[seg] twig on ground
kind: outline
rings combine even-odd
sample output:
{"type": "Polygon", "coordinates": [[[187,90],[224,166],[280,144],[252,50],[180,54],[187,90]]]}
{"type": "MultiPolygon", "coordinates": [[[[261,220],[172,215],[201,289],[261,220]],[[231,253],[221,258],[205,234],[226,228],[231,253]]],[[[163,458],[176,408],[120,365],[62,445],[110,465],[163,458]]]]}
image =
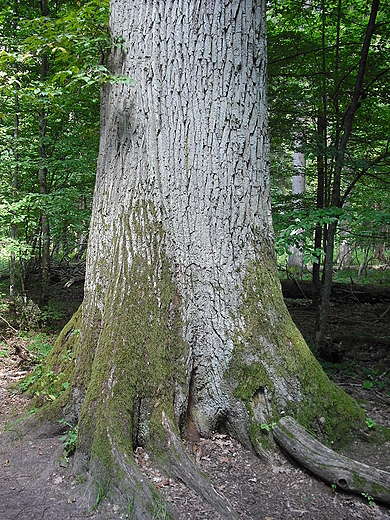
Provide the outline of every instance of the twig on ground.
{"type": "Polygon", "coordinates": [[[373,322],[376,323],[384,318],[385,315],[389,312],[390,308],[390,306],[388,307],[387,308],[378,319],[373,322]]]}
{"type": "MultiPolygon", "coordinates": [[[[25,355],[23,351],[23,347],[17,344],[14,345],[14,346],[16,354],[23,360],[26,361],[30,361],[30,358],[25,355]]],[[[26,348],[27,352],[31,353],[27,350],[26,348]]]]}
{"type": "Polygon", "coordinates": [[[4,321],[14,332],[19,333],[21,332],[19,331],[12,326],[5,318],[0,315],[0,319],[4,321]]]}

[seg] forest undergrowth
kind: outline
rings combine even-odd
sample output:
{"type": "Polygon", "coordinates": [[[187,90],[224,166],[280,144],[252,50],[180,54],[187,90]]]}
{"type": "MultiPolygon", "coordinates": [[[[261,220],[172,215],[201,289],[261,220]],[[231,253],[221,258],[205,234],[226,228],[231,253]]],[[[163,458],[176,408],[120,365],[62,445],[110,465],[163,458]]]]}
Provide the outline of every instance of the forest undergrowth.
{"type": "MultiPolygon", "coordinates": [[[[64,288],[61,282],[53,292],[49,308],[42,312],[31,296],[29,313],[10,304],[3,292],[0,314],[0,458],[0,494],[2,501],[0,516],[5,519],[20,518],[86,519],[133,518],[131,496],[126,508],[116,503],[105,490],[103,482],[96,509],[87,511],[85,497],[85,475],[73,473],[72,455],[78,431],[64,422],[61,435],[47,437],[34,434],[23,437],[20,421],[34,410],[32,398],[39,397],[42,403],[58,398],[53,392],[58,374],[49,374],[39,396],[28,395],[43,362],[61,328],[81,300],[83,292],[79,286],[64,288]]],[[[389,509],[377,503],[369,496],[354,496],[332,489],[292,462],[277,448],[267,463],[261,461],[228,436],[217,433],[209,439],[189,439],[186,445],[199,467],[212,481],[215,488],[230,504],[241,519],[286,519],[306,517],[315,520],[334,518],[390,519],[389,509]]],[[[390,301],[363,303],[355,300],[333,301],[325,346],[321,352],[315,352],[328,376],[356,399],[366,412],[366,429],[358,439],[344,451],[346,455],[383,470],[390,472],[390,407],[390,301]]],[[[153,466],[146,452],[139,447],[135,453],[136,463],[156,489],[154,519],[172,518],[174,510],[178,519],[221,519],[204,500],[178,480],[162,474],[153,466]]],[[[286,299],[289,311],[308,343],[313,346],[313,329],[315,314],[308,298],[286,299]]]]}

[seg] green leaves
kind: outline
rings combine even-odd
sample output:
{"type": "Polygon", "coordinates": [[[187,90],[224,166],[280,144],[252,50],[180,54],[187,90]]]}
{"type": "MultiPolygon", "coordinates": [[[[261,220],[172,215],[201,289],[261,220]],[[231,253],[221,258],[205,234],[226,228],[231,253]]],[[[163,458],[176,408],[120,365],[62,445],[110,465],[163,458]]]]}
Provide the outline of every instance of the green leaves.
{"type": "Polygon", "coordinates": [[[358,241],[363,244],[365,239],[371,242],[377,240],[382,230],[390,225],[390,212],[387,208],[382,210],[377,209],[373,206],[366,206],[361,202],[341,208],[331,207],[320,209],[313,209],[313,199],[308,195],[298,202],[290,197],[279,198],[273,206],[273,217],[275,232],[275,241],[277,253],[280,257],[290,253],[291,246],[298,246],[304,254],[304,264],[317,263],[323,259],[324,253],[323,248],[313,248],[313,240],[314,232],[317,226],[329,225],[334,222],[340,222],[343,238],[351,243],[358,241]]]}
{"type": "Polygon", "coordinates": [[[73,426],[68,422],[64,420],[58,421],[64,426],[68,427],[68,428],[64,435],[60,436],[59,438],[62,442],[64,451],[65,458],[72,454],[75,450],[78,436],[78,425],[73,426]]]}
{"type": "Polygon", "coordinates": [[[96,168],[99,138],[100,85],[107,81],[129,81],[129,78],[112,77],[105,65],[106,53],[111,44],[107,29],[108,15],[108,0],[92,0],[85,2],[66,1],[51,8],[47,16],[42,16],[39,4],[19,3],[17,11],[14,4],[0,0],[0,34],[2,41],[0,52],[0,92],[3,103],[0,109],[0,225],[1,255],[6,258],[15,253],[17,258],[26,258],[40,243],[40,213],[44,211],[49,219],[52,251],[61,256],[61,249],[77,249],[87,236],[96,168]],[[47,171],[47,195],[40,194],[38,171],[44,167],[47,171]],[[16,239],[9,240],[9,228],[15,226],[16,239]],[[44,78],[41,74],[42,59],[48,61],[44,78]]]}
{"type": "Polygon", "coordinates": [[[349,239],[362,247],[365,239],[373,241],[383,234],[389,220],[387,208],[390,204],[388,174],[390,167],[390,12],[384,4],[380,4],[375,29],[368,52],[366,69],[347,147],[342,146],[345,129],[345,123],[356,83],[371,6],[368,2],[324,0],[320,3],[271,0],[268,4],[269,94],[269,115],[271,135],[271,165],[274,226],[278,251],[285,255],[291,245],[297,245],[306,251],[306,260],[320,259],[319,249],[314,250],[311,244],[316,226],[323,230],[322,243],[326,246],[327,229],[334,222],[338,222],[349,239]],[[306,159],[306,197],[301,201],[291,198],[292,153],[298,141],[306,159]],[[351,209],[341,210],[347,203],[351,209]]]}

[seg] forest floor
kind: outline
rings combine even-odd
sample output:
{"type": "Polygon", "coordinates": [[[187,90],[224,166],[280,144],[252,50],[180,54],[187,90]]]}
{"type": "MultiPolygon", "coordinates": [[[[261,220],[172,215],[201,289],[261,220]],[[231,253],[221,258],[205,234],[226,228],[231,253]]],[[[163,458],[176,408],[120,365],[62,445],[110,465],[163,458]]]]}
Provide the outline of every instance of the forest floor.
{"type": "MultiPolygon", "coordinates": [[[[105,520],[132,518],[131,502],[125,507],[114,502],[109,495],[103,497],[96,510],[86,510],[84,475],[73,474],[71,458],[68,467],[63,467],[63,445],[59,437],[42,437],[35,433],[22,437],[18,421],[28,409],[29,397],[9,387],[25,375],[28,368],[20,358],[13,353],[16,343],[23,340],[11,336],[5,323],[0,332],[1,339],[7,342],[9,348],[0,358],[0,520],[85,519],[105,520]]],[[[188,447],[202,471],[210,478],[217,492],[221,494],[243,520],[285,520],[303,518],[311,520],[390,519],[390,509],[360,496],[356,496],[333,490],[290,460],[277,448],[268,464],[261,461],[228,436],[217,434],[188,447]]],[[[365,408],[371,426],[342,453],[359,461],[390,472],[390,440],[379,444],[368,441],[377,433],[375,424],[390,427],[390,302],[362,303],[344,300],[333,305],[327,334],[327,348],[320,354],[329,360],[323,363],[328,375],[365,408]]],[[[180,520],[215,520],[223,518],[201,498],[179,481],[160,474],[153,466],[145,452],[139,447],[135,455],[138,464],[144,473],[159,490],[166,501],[174,507],[180,520]]],[[[287,301],[290,312],[310,345],[315,316],[309,302],[303,299],[287,301]]],[[[166,507],[157,499],[153,518],[158,519],[169,518],[166,507]]]]}

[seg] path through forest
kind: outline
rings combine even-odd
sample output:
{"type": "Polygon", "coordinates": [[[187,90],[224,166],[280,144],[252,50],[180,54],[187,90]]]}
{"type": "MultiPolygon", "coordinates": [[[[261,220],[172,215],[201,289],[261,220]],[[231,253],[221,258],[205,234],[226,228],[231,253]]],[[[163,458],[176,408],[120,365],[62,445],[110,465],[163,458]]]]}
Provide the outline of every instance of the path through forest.
{"type": "MultiPolygon", "coordinates": [[[[0,357],[0,516],[1,520],[70,519],[93,519],[100,520],[132,518],[131,496],[127,504],[115,504],[109,496],[103,497],[96,511],[86,509],[85,476],[73,474],[71,459],[68,467],[63,467],[63,446],[58,436],[40,437],[36,433],[21,437],[17,417],[24,413],[29,401],[26,395],[9,389],[9,385],[23,376],[25,369],[18,356],[0,357]]],[[[369,505],[367,498],[342,493],[319,481],[290,461],[278,449],[268,463],[262,462],[229,437],[218,434],[209,439],[201,439],[188,447],[200,467],[211,479],[216,489],[231,505],[241,520],[286,520],[304,518],[314,520],[390,519],[390,510],[377,504],[369,505]]],[[[368,345],[361,341],[352,342],[351,336],[362,333],[363,326],[366,336],[390,337],[390,320],[379,320],[389,303],[364,304],[347,302],[333,306],[328,341],[335,348],[332,338],[337,334],[349,338],[344,345],[340,340],[336,345],[339,357],[338,364],[327,365],[328,369],[332,367],[332,377],[348,392],[358,399],[372,421],[390,427],[390,399],[387,387],[390,351],[380,343],[368,345]],[[359,363],[369,367],[358,376],[355,369],[359,363]]],[[[207,503],[181,482],[159,473],[152,465],[146,453],[139,447],[136,453],[137,463],[166,500],[176,508],[180,520],[210,519],[216,520],[221,518],[207,503]]],[[[380,445],[365,443],[364,435],[349,446],[345,454],[390,472],[390,441],[380,445]]],[[[310,306],[303,302],[290,300],[288,304],[291,312],[298,325],[308,327],[313,317],[310,306]]],[[[154,519],[168,518],[168,513],[161,500],[156,497],[154,519]]],[[[367,428],[366,439],[374,432],[367,428]]],[[[310,329],[302,328],[305,334],[310,335],[310,329]]]]}

